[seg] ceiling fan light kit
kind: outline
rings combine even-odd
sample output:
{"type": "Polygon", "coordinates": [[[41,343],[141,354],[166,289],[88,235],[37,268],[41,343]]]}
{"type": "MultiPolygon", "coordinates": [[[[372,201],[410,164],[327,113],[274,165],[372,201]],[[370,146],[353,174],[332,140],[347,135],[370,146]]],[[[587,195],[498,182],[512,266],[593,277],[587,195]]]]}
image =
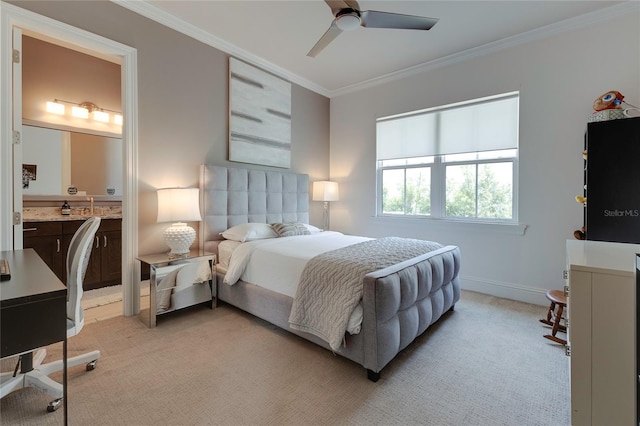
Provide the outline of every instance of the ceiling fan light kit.
{"type": "Polygon", "coordinates": [[[357,28],[361,25],[361,20],[360,16],[357,11],[349,9],[343,14],[339,13],[336,17],[336,25],[340,30],[345,31],[349,31],[353,30],[357,28]]]}
{"type": "Polygon", "coordinates": [[[340,34],[344,31],[351,31],[361,26],[367,28],[385,28],[396,29],[429,30],[438,22],[438,19],[434,18],[377,11],[360,11],[360,8],[356,0],[325,0],[335,17],[329,28],[307,54],[310,57],[315,57],[340,34]]]}

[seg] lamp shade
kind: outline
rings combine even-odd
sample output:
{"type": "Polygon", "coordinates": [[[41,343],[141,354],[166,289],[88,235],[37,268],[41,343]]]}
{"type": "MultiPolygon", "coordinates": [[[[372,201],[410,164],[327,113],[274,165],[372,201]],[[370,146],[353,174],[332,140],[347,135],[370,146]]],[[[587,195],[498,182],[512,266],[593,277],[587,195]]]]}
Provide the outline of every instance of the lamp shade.
{"type": "Polygon", "coordinates": [[[339,201],[339,187],[337,182],[327,181],[318,181],[313,183],[313,192],[312,197],[314,201],[339,201]]]}
{"type": "Polygon", "coordinates": [[[178,222],[201,221],[199,201],[199,188],[164,188],[157,190],[158,202],[158,209],[157,222],[178,222]]]}
{"type": "Polygon", "coordinates": [[[195,240],[196,235],[195,230],[184,222],[201,220],[199,204],[199,189],[195,188],[166,188],[157,190],[158,202],[158,222],[174,222],[171,226],[165,230],[163,234],[166,244],[170,247],[169,258],[184,257],[189,255],[190,247],[195,240]]]}

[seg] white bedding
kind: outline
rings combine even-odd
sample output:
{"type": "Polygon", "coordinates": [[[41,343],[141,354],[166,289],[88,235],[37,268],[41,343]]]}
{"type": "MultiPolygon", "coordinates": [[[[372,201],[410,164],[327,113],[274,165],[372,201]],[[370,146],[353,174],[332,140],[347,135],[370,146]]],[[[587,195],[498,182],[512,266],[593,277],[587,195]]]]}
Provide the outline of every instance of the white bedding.
{"type": "Polygon", "coordinates": [[[347,236],[338,232],[326,231],[320,233],[298,236],[257,240],[239,244],[235,249],[230,259],[224,283],[231,285],[235,284],[239,279],[294,297],[301,273],[308,260],[321,253],[365,241],[371,238],[352,236],[347,236]]]}
{"type": "MultiPolygon", "coordinates": [[[[301,274],[307,262],[315,256],[324,252],[344,247],[372,239],[367,237],[348,236],[338,232],[326,231],[309,235],[265,239],[241,243],[236,243],[232,241],[225,241],[219,244],[219,253],[221,260],[226,258],[231,250],[226,273],[224,279],[224,284],[233,285],[239,280],[245,281],[294,298],[301,274]]],[[[360,303],[350,318],[348,330],[353,335],[358,333],[362,319],[362,308],[360,303]]]]}
{"type": "Polygon", "coordinates": [[[218,265],[223,267],[225,270],[228,269],[231,256],[233,252],[241,243],[237,241],[227,240],[223,240],[225,241],[220,242],[218,246],[218,265]]]}

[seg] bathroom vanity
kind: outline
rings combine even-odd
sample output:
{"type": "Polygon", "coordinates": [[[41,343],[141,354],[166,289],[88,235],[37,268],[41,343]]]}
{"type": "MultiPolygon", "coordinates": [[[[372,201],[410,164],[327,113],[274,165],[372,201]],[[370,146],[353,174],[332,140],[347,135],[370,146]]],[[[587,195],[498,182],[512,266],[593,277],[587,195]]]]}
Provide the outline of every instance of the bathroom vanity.
{"type": "MultiPolygon", "coordinates": [[[[23,236],[23,248],[33,248],[62,281],[66,284],[66,256],[72,237],[81,224],[92,215],[86,207],[72,208],[72,215],[61,215],[58,207],[24,207],[23,236]]],[[[121,229],[122,215],[120,206],[102,206],[94,208],[94,215],[102,217],[100,227],[97,232],[92,245],[92,251],[83,286],[84,290],[88,290],[120,284],[122,271],[122,238],[121,229]]]]}

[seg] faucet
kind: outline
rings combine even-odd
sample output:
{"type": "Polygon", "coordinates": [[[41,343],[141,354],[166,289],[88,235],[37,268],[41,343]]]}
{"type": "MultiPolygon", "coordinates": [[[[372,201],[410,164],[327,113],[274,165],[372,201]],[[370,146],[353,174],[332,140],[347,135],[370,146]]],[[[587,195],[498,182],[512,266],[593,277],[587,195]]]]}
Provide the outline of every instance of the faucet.
{"type": "Polygon", "coordinates": [[[88,197],[87,199],[90,203],[90,215],[93,216],[94,214],[94,198],[92,197],[88,197]]]}

